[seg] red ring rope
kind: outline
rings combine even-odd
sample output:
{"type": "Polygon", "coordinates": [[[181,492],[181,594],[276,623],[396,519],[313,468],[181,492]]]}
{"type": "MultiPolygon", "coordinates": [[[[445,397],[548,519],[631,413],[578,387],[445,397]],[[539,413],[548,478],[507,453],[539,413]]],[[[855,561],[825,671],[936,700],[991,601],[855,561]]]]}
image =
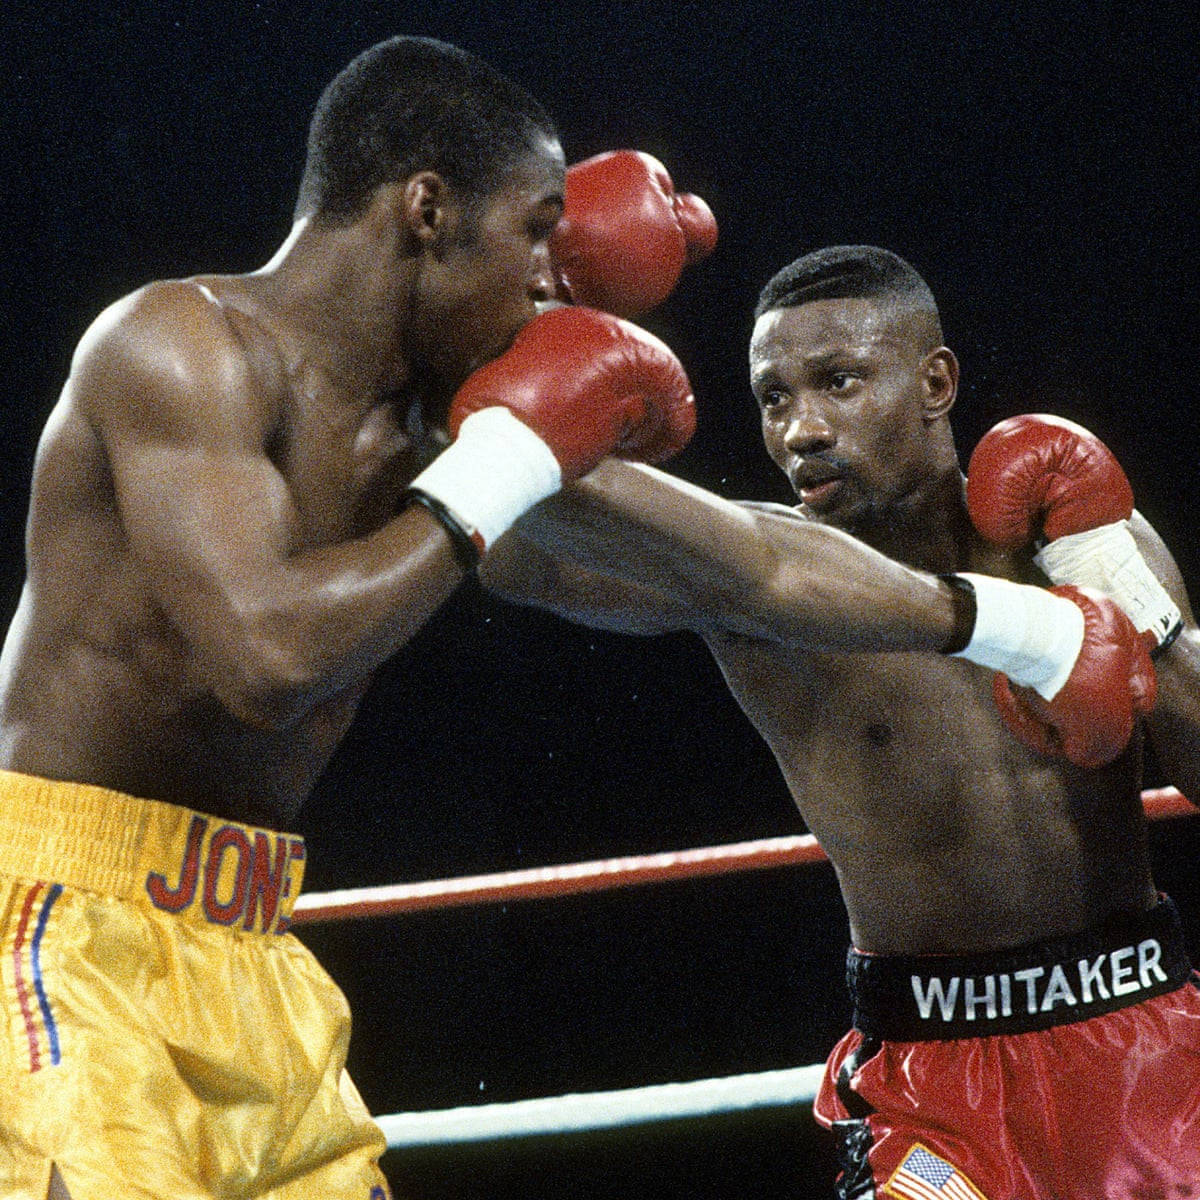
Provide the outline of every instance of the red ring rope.
{"type": "MultiPolygon", "coordinates": [[[[565,896],[621,887],[750,870],[828,861],[813,835],[798,835],[686,850],[440,880],[308,894],[298,897],[291,924],[386,915],[464,905],[565,896]]],[[[1175,788],[1144,790],[1142,797],[1147,817],[1154,820],[1191,815],[1199,811],[1175,788]]]]}

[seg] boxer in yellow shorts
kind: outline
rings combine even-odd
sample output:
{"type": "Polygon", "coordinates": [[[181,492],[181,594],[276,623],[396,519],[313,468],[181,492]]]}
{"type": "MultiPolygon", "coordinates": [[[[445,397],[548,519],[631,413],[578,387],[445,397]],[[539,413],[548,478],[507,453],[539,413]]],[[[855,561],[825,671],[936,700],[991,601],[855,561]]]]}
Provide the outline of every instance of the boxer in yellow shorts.
{"type": "Polygon", "coordinates": [[[376,1200],[388,1194],[377,1162],[385,1144],[344,1069],[350,1022],[342,993],[301,943],[285,930],[304,870],[303,840],[92,787],[0,771],[0,901],[4,1027],[0,1047],[0,1195],[13,1200],[44,1200],[53,1163],[74,1200],[114,1200],[118,1197],[258,1197],[285,1200],[349,1197],[376,1200]]]}
{"type": "MultiPolygon", "coordinates": [[[[694,424],[691,388],[678,362],[656,338],[591,307],[540,314],[557,293],[549,241],[565,210],[565,156],[543,105],[475,56],[432,39],[399,36],[367,49],[336,75],[315,107],[292,231],[261,270],[153,282],[111,305],[84,334],[38,446],[27,526],[27,579],[0,656],[0,867],[4,1035],[0,1040],[0,1194],[32,1200],[299,1198],[365,1200],[387,1194],[375,1162],[384,1144],[343,1073],[348,1027],[344,997],[283,928],[301,878],[303,843],[285,835],[349,728],[375,673],[457,589],[489,545],[527,509],[613,452],[659,458],[683,446],[694,424]],[[504,359],[503,378],[480,371],[504,359]]],[[[699,214],[644,157],[626,155],[589,171],[582,198],[633,216],[632,246],[674,246],[669,265],[656,261],[650,306],[669,292],[687,257],[684,221],[699,214]]],[[[583,253],[568,254],[578,299],[597,283],[583,253]]],[[[630,312],[636,272],[625,255],[616,268],[630,312]]],[[[389,747],[389,769],[402,784],[406,763],[389,747]]]]}

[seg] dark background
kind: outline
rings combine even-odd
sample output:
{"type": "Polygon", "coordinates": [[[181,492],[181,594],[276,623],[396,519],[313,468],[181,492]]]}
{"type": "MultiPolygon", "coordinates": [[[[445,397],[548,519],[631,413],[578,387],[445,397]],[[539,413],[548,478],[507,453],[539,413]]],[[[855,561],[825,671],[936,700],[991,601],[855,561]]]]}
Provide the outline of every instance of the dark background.
{"type": "MultiPolygon", "coordinates": [[[[438,36],[480,53],[540,96],[557,115],[569,161],[623,145],[651,151],[717,212],[722,242],[645,323],[671,343],[691,372],[701,413],[698,435],[671,469],[729,496],[789,499],[761,448],[743,368],[751,307],[761,283],[799,252],[833,242],[873,242],[903,253],[931,282],[965,375],[954,424],[963,454],[993,421],[1020,410],[1054,410],[1100,432],[1126,464],[1139,500],[1196,586],[1197,165],[1200,112],[1192,4],[1037,3],[916,5],[875,3],[711,4],[355,3],[7,3],[0,21],[3,61],[3,443],[8,465],[0,478],[0,597],[9,614],[22,576],[21,534],[31,453],[79,336],[100,307],[151,278],[258,268],[287,234],[309,112],[325,82],[360,49],[397,31],[438,36]]],[[[770,758],[732,702],[701,646],[687,637],[641,641],[591,633],[484,598],[469,584],[382,675],[305,817],[311,889],[423,879],[802,832],[770,758]]],[[[844,917],[829,869],[812,868],[314,929],[304,935],[348,992],[358,1020],[350,1065],[373,1111],[431,1108],[756,1071],[817,1061],[845,1028],[844,917]]],[[[801,1112],[387,1158],[398,1189],[412,1196],[826,1196],[833,1164],[801,1112]]],[[[1192,881],[1200,830],[1176,820],[1153,831],[1160,884],[1180,897],[1197,950],[1200,891],[1192,881]]]]}

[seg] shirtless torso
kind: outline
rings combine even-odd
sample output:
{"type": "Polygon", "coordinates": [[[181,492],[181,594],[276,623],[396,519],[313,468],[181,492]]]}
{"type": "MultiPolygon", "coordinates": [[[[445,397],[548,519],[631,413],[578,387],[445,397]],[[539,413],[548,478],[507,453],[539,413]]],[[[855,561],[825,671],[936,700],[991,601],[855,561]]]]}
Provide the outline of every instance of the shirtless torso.
{"type": "Polygon", "coordinates": [[[1084,772],[1060,760],[1043,760],[1018,743],[997,717],[989,672],[965,662],[926,653],[844,654],[815,652],[712,631],[705,638],[739,704],[772,750],[793,798],[836,868],[856,947],[876,953],[939,953],[1013,945],[1086,927],[1114,909],[1141,909],[1153,899],[1139,794],[1140,750],[1136,745],[1106,770],[1084,772]]]}
{"type": "MultiPolygon", "coordinates": [[[[28,536],[30,572],[3,659],[0,760],[9,770],[77,780],[238,819],[278,826],[288,821],[339,743],[369,681],[369,674],[327,683],[320,703],[279,721],[246,720],[226,703],[214,674],[237,665],[218,661],[245,634],[228,623],[270,619],[249,605],[270,603],[265,582],[250,581],[263,562],[238,563],[269,518],[268,542],[254,557],[277,551],[283,574],[288,557],[361,539],[386,523],[402,490],[432,450],[405,425],[406,414],[387,398],[365,405],[305,359],[293,356],[259,317],[261,286],[251,279],[214,277],[151,286],[114,314],[119,337],[141,339],[161,351],[148,370],[183,370],[196,365],[231,390],[228,406],[205,392],[174,408],[87,370],[71,377],[47,427],[38,455],[28,536]],[[189,361],[162,343],[163,329],[186,323],[193,332],[189,361]],[[157,596],[162,587],[182,608],[170,612],[157,596]],[[194,621],[206,631],[202,642],[185,625],[194,621]],[[248,396],[254,405],[236,408],[232,399],[248,396]],[[155,561],[154,549],[170,545],[171,553],[155,561]]],[[[331,586],[345,586],[331,561],[331,586]]]]}
{"type": "MultiPolygon", "coordinates": [[[[889,585],[903,564],[924,573],[975,572],[1045,586],[1030,555],[998,550],[972,530],[947,419],[958,367],[944,346],[921,357],[910,348],[925,328],[856,299],[786,308],[761,319],[750,356],[767,447],[804,502],[796,507],[727,501],[651,469],[611,462],[525,521],[511,541],[513,552],[487,563],[483,578],[498,591],[591,624],[633,633],[691,630],[704,638],[743,710],[771,748],[796,804],[835,865],[857,947],[882,955],[984,952],[1086,928],[1114,912],[1146,909],[1154,900],[1141,802],[1142,734],[1108,767],[1086,771],[1027,749],[1004,725],[993,702],[991,670],[880,637],[882,623],[912,619],[889,585]]],[[[1197,776],[1200,656],[1180,573],[1154,531],[1139,517],[1135,536],[1188,619],[1185,633],[1159,665],[1159,705],[1148,725],[1163,765],[1186,794],[1197,776]]]]}

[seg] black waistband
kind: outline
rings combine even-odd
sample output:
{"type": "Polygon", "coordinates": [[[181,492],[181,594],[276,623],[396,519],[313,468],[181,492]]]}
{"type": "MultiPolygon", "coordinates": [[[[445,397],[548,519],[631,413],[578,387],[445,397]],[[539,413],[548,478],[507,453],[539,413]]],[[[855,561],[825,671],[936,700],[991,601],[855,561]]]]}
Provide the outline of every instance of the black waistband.
{"type": "Polygon", "coordinates": [[[855,1004],[854,1027],[867,1036],[902,1042],[1029,1032],[1089,1019],[1177,989],[1189,980],[1191,968],[1177,911],[1166,896],[1144,913],[1122,914],[1096,928],[1063,938],[981,955],[943,956],[879,956],[849,951],[846,977],[855,1004]]]}

